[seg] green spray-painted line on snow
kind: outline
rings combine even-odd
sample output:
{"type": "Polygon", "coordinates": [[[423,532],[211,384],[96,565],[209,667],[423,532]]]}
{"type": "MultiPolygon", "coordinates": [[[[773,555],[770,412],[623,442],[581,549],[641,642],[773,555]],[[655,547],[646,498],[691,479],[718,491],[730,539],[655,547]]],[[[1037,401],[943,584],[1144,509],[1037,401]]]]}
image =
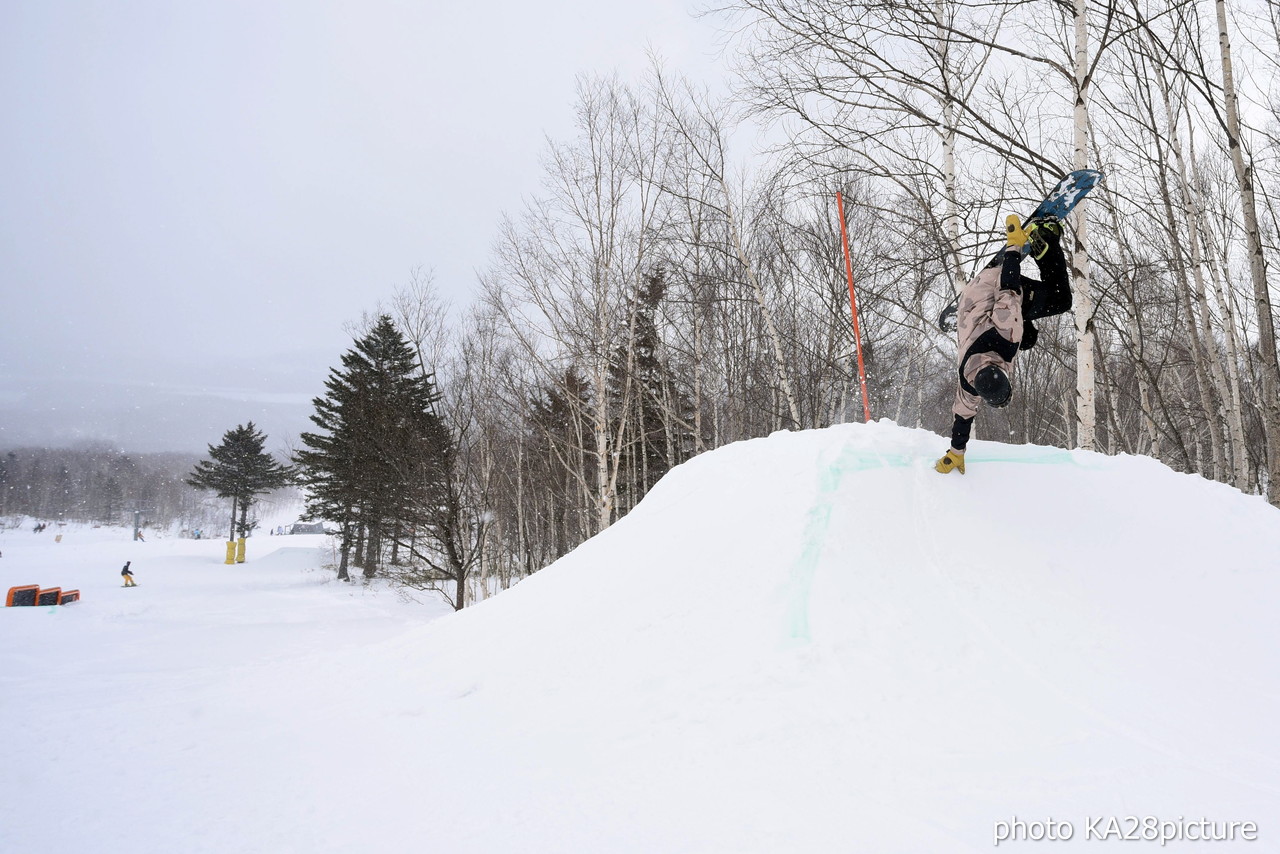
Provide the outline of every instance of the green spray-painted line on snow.
{"type": "Polygon", "coordinates": [[[912,466],[919,458],[909,454],[864,452],[857,448],[846,446],[834,464],[826,467],[820,472],[817,495],[808,515],[805,528],[803,549],[793,568],[791,589],[792,599],[789,611],[789,633],[792,638],[805,641],[810,640],[809,613],[809,599],[818,564],[827,539],[836,494],[846,473],[882,468],[895,468],[912,466]]]}
{"type": "MultiPolygon", "coordinates": [[[[809,510],[805,533],[805,545],[793,570],[792,597],[790,612],[790,636],[807,642],[810,638],[808,612],[808,603],[817,564],[821,554],[833,509],[832,500],[820,501],[809,510]]],[[[837,470],[835,479],[838,486],[839,474],[837,470]]]]}
{"type": "Polygon", "coordinates": [[[1080,465],[1071,451],[1058,449],[1035,454],[1003,455],[986,455],[980,452],[966,454],[966,463],[1019,463],[1033,465],[1056,465],[1069,464],[1080,465]]]}
{"type": "MultiPolygon", "coordinates": [[[[789,633],[792,638],[806,642],[810,639],[809,602],[817,567],[827,540],[836,494],[846,473],[885,468],[905,468],[920,464],[922,458],[918,454],[898,453],[879,453],[846,446],[833,464],[824,468],[819,475],[817,494],[806,520],[803,549],[793,568],[791,588],[791,605],[789,611],[789,633]]],[[[989,455],[980,453],[968,456],[968,463],[1009,463],[1035,465],[1071,465],[1091,467],[1080,461],[1071,450],[1053,449],[1042,452],[1011,455],[989,455]]]]}

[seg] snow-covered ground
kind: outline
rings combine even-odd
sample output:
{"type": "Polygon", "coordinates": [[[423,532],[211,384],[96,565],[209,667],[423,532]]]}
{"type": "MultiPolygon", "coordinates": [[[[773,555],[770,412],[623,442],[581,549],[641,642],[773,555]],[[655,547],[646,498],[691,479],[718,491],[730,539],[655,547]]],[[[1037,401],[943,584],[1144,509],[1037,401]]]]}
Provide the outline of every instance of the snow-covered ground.
{"type": "Polygon", "coordinates": [[[0,852],[862,852],[990,851],[1000,832],[1072,831],[1070,842],[1002,841],[1001,850],[1280,850],[1280,512],[1257,499],[1143,459],[974,442],[965,477],[931,471],[946,441],[884,422],[773,436],[709,452],[669,474],[630,516],[532,579],[459,615],[335,581],[320,566],[320,537],[254,537],[247,565],[225,567],[219,541],[158,540],[138,545],[104,531],[0,535],[0,588],[25,582],[81,588],[84,601],[72,607],[0,610],[0,852]],[[1237,823],[1234,842],[1128,843],[1115,834],[1203,833],[1235,821],[1256,824],[1257,842],[1237,823]],[[141,587],[121,589],[118,570],[130,558],[141,587]]]}

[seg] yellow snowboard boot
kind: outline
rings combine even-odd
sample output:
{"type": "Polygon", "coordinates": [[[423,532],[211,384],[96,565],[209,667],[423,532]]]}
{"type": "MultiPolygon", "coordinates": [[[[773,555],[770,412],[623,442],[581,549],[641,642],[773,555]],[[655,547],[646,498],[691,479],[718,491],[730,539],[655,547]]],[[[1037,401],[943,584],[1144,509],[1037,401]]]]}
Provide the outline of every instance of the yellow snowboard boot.
{"type": "Polygon", "coordinates": [[[1011,214],[1006,217],[1006,229],[1008,246],[1020,250],[1026,245],[1028,238],[1027,234],[1022,227],[1020,218],[1015,214],[1011,214]]]}
{"type": "Polygon", "coordinates": [[[964,452],[949,449],[947,453],[935,463],[935,470],[940,473],[945,474],[957,469],[961,474],[965,474],[964,456],[964,452]]]}

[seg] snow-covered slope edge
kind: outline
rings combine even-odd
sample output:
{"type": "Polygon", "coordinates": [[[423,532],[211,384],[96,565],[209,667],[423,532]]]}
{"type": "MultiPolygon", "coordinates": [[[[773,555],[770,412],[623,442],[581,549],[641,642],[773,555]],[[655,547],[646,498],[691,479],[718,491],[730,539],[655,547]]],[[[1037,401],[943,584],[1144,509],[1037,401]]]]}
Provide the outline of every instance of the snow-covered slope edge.
{"type": "Polygon", "coordinates": [[[49,710],[31,729],[87,727],[50,756],[8,745],[0,759],[39,771],[0,808],[47,809],[121,786],[130,796],[57,829],[14,835],[15,850],[360,851],[897,852],[990,850],[997,821],[1071,821],[1079,845],[1091,818],[1117,816],[1254,821],[1263,840],[1280,832],[1280,700],[1275,620],[1280,513],[1260,500],[1146,460],[976,441],[969,452],[969,475],[941,477],[930,468],[943,443],[933,434],[880,423],[772,436],[707,453],[670,473],[627,518],[515,589],[463,613],[387,637],[341,636],[312,656],[190,675],[189,684],[166,690],[138,675],[134,727],[95,733],[94,724],[126,720],[120,694],[105,708],[49,710]]]}

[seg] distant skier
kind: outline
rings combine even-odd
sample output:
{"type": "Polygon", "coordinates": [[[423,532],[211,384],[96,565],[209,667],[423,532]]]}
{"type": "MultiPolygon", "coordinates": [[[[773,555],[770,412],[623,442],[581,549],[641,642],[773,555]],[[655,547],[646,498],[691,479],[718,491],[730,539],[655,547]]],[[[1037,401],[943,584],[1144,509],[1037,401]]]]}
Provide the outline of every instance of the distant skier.
{"type": "Polygon", "coordinates": [[[1030,221],[1024,230],[1016,214],[1006,218],[1008,246],[965,286],[959,298],[957,317],[958,384],[953,406],[954,421],[950,448],[934,466],[939,473],[965,472],[964,456],[980,401],[1000,409],[1011,400],[1013,360],[1019,350],[1031,349],[1039,336],[1032,320],[1069,311],[1072,299],[1065,259],[1060,243],[1062,224],[1055,218],[1030,221]],[[1025,247],[1035,259],[1043,280],[1039,281],[1021,275],[1020,269],[1025,247]]]}
{"type": "Polygon", "coordinates": [[[133,578],[133,575],[130,569],[131,561],[127,561],[123,567],[121,573],[124,580],[124,587],[130,587],[137,586],[133,578]]]}

